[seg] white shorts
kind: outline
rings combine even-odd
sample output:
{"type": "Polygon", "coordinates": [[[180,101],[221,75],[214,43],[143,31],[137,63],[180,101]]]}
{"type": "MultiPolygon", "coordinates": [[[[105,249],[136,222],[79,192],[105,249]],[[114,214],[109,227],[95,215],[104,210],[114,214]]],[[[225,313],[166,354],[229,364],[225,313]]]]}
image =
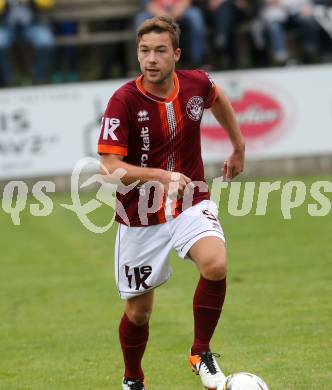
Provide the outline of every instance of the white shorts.
{"type": "Polygon", "coordinates": [[[216,204],[209,200],[205,200],[191,207],[183,212],[177,217],[162,224],[143,227],[129,227],[125,225],[119,224],[115,246],[115,278],[119,294],[122,299],[129,299],[146,292],[164,283],[170,278],[171,272],[169,261],[169,253],[174,248],[183,260],[193,244],[203,237],[214,236],[218,237],[225,242],[224,234],[218,219],[218,212],[216,204]]]}

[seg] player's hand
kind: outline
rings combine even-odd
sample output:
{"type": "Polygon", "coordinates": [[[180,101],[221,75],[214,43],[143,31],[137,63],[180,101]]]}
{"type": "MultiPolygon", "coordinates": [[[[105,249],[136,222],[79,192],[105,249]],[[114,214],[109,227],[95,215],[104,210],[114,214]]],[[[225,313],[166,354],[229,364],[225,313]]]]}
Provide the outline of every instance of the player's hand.
{"type": "Polygon", "coordinates": [[[233,179],[242,172],[243,172],[244,166],[244,149],[242,150],[235,150],[228,159],[224,163],[223,171],[222,173],[224,180],[229,181],[233,179]]]}
{"type": "Polygon", "coordinates": [[[165,192],[169,198],[174,199],[178,199],[183,197],[186,187],[191,184],[192,180],[184,174],[177,172],[171,172],[162,170],[159,180],[163,187],[165,192]]]}

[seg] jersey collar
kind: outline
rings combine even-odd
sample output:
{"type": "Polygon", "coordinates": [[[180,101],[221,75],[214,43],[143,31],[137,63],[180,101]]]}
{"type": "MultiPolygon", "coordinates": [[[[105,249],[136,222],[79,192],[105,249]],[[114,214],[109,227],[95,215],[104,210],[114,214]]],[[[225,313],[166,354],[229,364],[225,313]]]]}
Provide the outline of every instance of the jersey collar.
{"type": "Polygon", "coordinates": [[[151,94],[144,89],[142,81],[144,76],[140,75],[136,80],[136,85],[139,91],[144,95],[154,101],[168,103],[173,101],[177,96],[179,92],[179,81],[176,72],[174,72],[173,75],[174,88],[171,94],[168,98],[165,99],[151,94]]]}

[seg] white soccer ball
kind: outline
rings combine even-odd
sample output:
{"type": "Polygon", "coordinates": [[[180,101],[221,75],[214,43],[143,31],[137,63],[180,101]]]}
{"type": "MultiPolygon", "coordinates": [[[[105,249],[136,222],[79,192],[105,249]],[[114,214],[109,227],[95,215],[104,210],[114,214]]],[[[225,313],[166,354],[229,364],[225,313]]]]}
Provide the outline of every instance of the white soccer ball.
{"type": "Polygon", "coordinates": [[[262,379],[255,375],[250,373],[242,372],[232,374],[227,377],[222,390],[268,390],[268,386],[266,384],[262,379]]]}

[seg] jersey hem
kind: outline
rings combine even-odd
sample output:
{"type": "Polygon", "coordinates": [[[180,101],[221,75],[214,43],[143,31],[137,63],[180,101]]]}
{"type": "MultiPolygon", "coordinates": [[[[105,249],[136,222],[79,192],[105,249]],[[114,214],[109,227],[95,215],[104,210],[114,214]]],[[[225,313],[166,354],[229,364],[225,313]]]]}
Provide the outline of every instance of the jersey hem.
{"type": "MultiPolygon", "coordinates": [[[[159,221],[157,215],[152,216],[156,218],[157,219],[154,219],[146,225],[143,225],[140,220],[141,219],[136,219],[132,221],[130,221],[130,225],[128,225],[122,221],[120,217],[116,214],[115,220],[120,224],[125,226],[136,227],[147,227],[156,225],[160,225],[170,221],[164,220],[159,221]]],[[[192,205],[190,206],[194,206],[200,203],[205,200],[210,200],[210,194],[208,193],[201,197],[197,198],[194,199],[192,205]]],[[[181,215],[185,210],[180,209],[182,210],[174,216],[174,219],[181,215]]]]}

